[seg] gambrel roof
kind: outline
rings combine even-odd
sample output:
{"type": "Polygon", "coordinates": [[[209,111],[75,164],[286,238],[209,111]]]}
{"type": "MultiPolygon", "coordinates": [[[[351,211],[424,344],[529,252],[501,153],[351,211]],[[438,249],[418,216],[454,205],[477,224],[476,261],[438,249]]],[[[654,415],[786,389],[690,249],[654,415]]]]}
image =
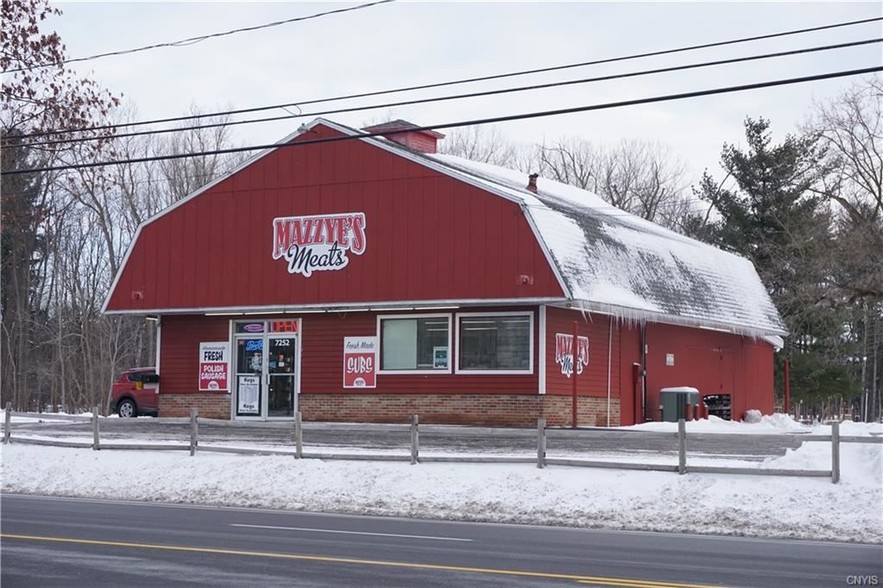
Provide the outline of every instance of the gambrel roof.
{"type": "MultiPolygon", "coordinates": [[[[648,320],[725,330],[758,337],[785,335],[786,331],[780,316],[751,262],[745,258],[677,233],[612,206],[593,193],[549,179],[539,178],[537,193],[527,189],[527,175],[523,172],[449,155],[419,153],[385,138],[372,137],[362,139],[429,166],[436,170],[520,203],[565,287],[573,306],[611,314],[625,319],[648,320]]],[[[320,121],[348,134],[359,135],[359,131],[327,121],[320,121]]]]}
{"type": "MultiPolygon", "coordinates": [[[[318,118],[282,140],[274,147],[259,153],[225,176],[205,186],[140,225],[105,303],[106,311],[144,228],[183,207],[206,192],[320,125],[434,171],[517,205],[538,244],[537,258],[548,263],[547,279],[555,285],[555,298],[542,301],[612,315],[625,320],[651,321],[722,330],[754,337],[775,338],[786,333],[784,325],[750,260],[684,236],[613,207],[593,193],[541,177],[536,192],[527,189],[527,173],[447,155],[419,152],[384,137],[366,136],[364,132],[318,118]]],[[[156,268],[158,261],[143,262],[150,268],[140,268],[137,276],[128,280],[111,312],[134,312],[145,308],[156,312],[172,307],[152,299],[143,305],[136,297],[147,270],[156,268]],[[134,302],[128,300],[129,288],[134,302]]],[[[177,235],[184,220],[178,215],[176,228],[169,226],[151,235],[153,242],[163,244],[168,235],[177,235]]],[[[229,308],[226,298],[217,305],[187,304],[173,309],[179,311],[229,308]]],[[[173,264],[177,250],[163,257],[173,264]]],[[[277,300],[267,310],[280,308],[277,300]]]]}

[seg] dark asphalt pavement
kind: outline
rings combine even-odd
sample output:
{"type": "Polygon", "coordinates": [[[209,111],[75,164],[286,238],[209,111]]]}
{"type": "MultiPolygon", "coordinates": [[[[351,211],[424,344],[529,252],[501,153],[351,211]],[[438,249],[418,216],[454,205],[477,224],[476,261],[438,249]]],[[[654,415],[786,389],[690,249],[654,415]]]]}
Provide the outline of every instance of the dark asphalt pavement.
{"type": "Polygon", "coordinates": [[[244,509],[2,495],[2,586],[30,587],[109,586],[145,587],[150,586],[361,586],[407,587],[422,586],[625,586],[645,588],[716,586],[800,588],[856,585],[854,578],[882,578],[883,557],[880,546],[794,541],[432,521],[244,509]]]}

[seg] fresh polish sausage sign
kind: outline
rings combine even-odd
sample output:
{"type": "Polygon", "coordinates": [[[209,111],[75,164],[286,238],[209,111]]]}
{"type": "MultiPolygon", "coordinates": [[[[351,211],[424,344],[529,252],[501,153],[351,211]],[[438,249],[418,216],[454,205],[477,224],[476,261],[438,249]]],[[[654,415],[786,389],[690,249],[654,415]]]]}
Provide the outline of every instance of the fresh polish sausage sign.
{"type": "Polygon", "coordinates": [[[343,388],[376,388],[377,337],[344,337],[343,369],[343,388]]]}
{"type": "Polygon", "coordinates": [[[307,278],[315,271],[334,271],[343,269],[350,263],[348,254],[361,255],[366,249],[366,219],[363,211],[323,215],[283,217],[273,219],[273,244],[272,255],[274,260],[285,259],[289,274],[299,274],[307,278]]]}
{"type": "Polygon", "coordinates": [[[199,348],[199,391],[228,391],[228,375],[229,347],[227,342],[201,342],[199,348]]]}

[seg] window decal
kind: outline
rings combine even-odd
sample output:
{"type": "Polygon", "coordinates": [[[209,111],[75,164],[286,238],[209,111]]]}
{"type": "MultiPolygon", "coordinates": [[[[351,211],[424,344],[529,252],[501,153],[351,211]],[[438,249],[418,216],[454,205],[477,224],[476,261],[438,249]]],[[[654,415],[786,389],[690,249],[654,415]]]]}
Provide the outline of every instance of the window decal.
{"type": "MultiPolygon", "coordinates": [[[[573,334],[556,333],[555,361],[561,366],[561,373],[570,379],[573,372],[573,334]]],[[[582,374],[584,369],[589,363],[589,340],[587,336],[578,336],[578,348],[577,375],[582,374]]]]}
{"type": "Polygon", "coordinates": [[[343,388],[376,388],[377,337],[344,337],[344,361],[343,388]]]}
{"type": "Polygon", "coordinates": [[[227,342],[200,342],[199,351],[199,391],[227,391],[228,385],[229,346],[227,342]]]}

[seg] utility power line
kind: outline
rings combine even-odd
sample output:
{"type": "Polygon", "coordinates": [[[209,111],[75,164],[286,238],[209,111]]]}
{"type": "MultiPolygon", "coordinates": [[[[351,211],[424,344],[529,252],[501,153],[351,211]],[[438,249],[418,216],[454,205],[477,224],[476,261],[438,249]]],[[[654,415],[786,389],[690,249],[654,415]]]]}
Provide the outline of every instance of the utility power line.
{"type": "Polygon", "coordinates": [[[78,169],[186,158],[197,156],[212,155],[295,147],[317,144],[376,137],[405,132],[428,131],[459,127],[463,127],[594,111],[693,98],[774,87],[873,73],[883,71],[883,65],[858,69],[844,70],[808,76],[717,88],[614,102],[493,117],[413,127],[403,131],[379,133],[360,133],[354,136],[344,136],[285,143],[281,143],[229,148],[191,153],[135,158],[120,160],[35,168],[29,170],[4,172],[9,175],[78,169]]]}
{"type": "Polygon", "coordinates": [[[276,109],[295,108],[313,104],[363,98],[472,83],[592,66],[673,54],[796,35],[864,24],[881,21],[883,17],[870,18],[754,36],[628,55],[575,63],[468,78],[458,79],[390,89],[320,98],[303,101],[215,112],[154,119],[143,121],[102,125],[77,129],[61,129],[27,134],[20,136],[24,138],[68,133],[85,132],[186,121],[215,116],[222,116],[244,114],[276,109]]]}
{"type": "MultiPolygon", "coordinates": [[[[135,187],[160,190],[169,186],[169,180],[165,178],[136,178],[126,175],[125,179],[121,180],[119,184],[128,187],[135,187]]],[[[223,170],[219,176],[212,176],[207,173],[197,175],[191,174],[176,176],[176,179],[189,180],[196,180],[201,188],[210,182],[231,172],[236,166],[232,168],[223,170]]],[[[627,209],[618,207],[606,200],[604,201],[612,208],[604,213],[610,217],[642,217],[638,212],[631,212],[627,209]]],[[[686,204],[708,206],[710,202],[699,197],[693,196],[682,196],[676,200],[686,204]]],[[[574,186],[592,193],[604,199],[601,191],[590,187],[574,186]]],[[[157,211],[162,210],[178,201],[163,202],[157,211]]],[[[26,193],[20,190],[3,192],[8,195],[16,195],[26,193]]],[[[146,214],[145,219],[153,216],[155,212],[146,214]]],[[[256,189],[261,186],[252,186],[256,189]]],[[[526,175],[529,170],[524,170],[526,175]]],[[[565,183],[559,180],[560,183],[565,183]]]]}
{"type": "Polygon", "coordinates": [[[344,13],[368,8],[387,3],[395,2],[397,0],[378,0],[378,1],[346,8],[332,10],[301,17],[297,17],[254,26],[241,28],[184,39],[172,42],[160,43],[129,49],[103,53],[85,57],[67,59],[63,61],[7,70],[1,73],[13,73],[27,71],[49,67],[57,67],[64,64],[89,61],[112,56],[118,56],[136,53],[161,48],[190,46],[209,39],[222,37],[244,32],[248,32],[319,18],[325,16],[344,13]]]}
{"type": "MultiPolygon", "coordinates": [[[[738,63],[853,47],[883,42],[883,37],[845,43],[727,59],[617,74],[500,89],[404,101],[352,107],[235,121],[217,122],[208,124],[116,134],[111,138],[122,138],[180,132],[238,125],[277,121],[305,117],[313,117],[378,109],[489,96],[614,80],[738,63]]],[[[106,139],[110,137],[95,136],[88,137],[53,140],[19,144],[18,147],[30,147],[65,144],[106,139]]]]}

